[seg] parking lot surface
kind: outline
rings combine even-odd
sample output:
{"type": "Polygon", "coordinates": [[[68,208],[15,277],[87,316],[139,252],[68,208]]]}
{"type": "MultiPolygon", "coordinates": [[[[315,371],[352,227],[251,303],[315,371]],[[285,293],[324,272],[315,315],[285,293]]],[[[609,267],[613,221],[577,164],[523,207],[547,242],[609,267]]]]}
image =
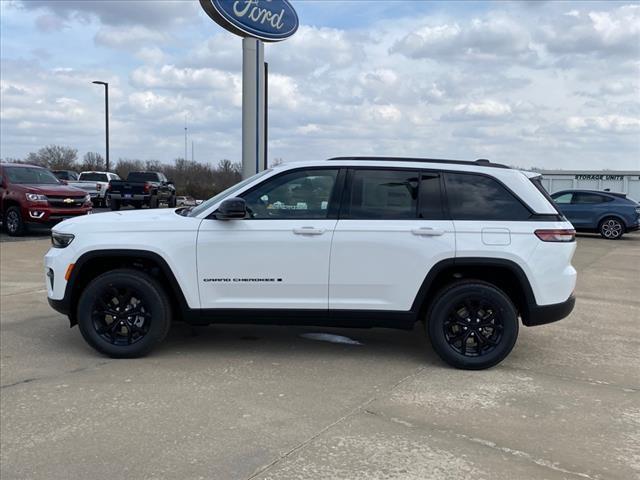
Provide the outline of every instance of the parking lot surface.
{"type": "Polygon", "coordinates": [[[176,323],[165,342],[146,359],[114,360],[99,355],[84,343],[77,328],[70,329],[66,318],[47,306],[42,259],[49,246],[48,237],[40,234],[22,241],[9,241],[3,233],[0,244],[1,478],[64,479],[174,478],[179,479],[585,479],[639,479],[640,475],[640,234],[628,235],[616,242],[589,235],[580,236],[574,264],[579,272],[576,308],[569,318],[548,326],[522,328],[515,349],[503,363],[490,370],[473,372],[450,369],[434,355],[419,326],[413,332],[280,327],[214,326],[195,329],[176,323]],[[310,333],[333,333],[359,341],[360,345],[332,336],[301,336],[310,333]]]}

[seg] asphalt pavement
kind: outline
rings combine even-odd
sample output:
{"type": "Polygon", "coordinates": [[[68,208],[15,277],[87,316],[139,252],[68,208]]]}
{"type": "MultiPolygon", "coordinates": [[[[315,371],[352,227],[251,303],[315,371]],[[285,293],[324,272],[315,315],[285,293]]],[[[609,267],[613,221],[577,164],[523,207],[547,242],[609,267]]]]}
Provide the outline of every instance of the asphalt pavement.
{"type": "Polygon", "coordinates": [[[77,328],[70,329],[66,318],[47,305],[42,258],[50,245],[46,232],[15,243],[2,234],[0,245],[0,478],[5,479],[346,479],[640,479],[640,234],[628,235],[619,241],[605,241],[596,236],[580,236],[574,264],[579,272],[576,309],[569,318],[551,325],[522,329],[514,351],[502,364],[490,370],[474,372],[453,370],[434,355],[420,328],[407,332],[381,329],[359,330],[285,327],[219,326],[192,328],[177,323],[165,342],[144,359],[114,360],[101,356],[85,344],[77,328]]]}

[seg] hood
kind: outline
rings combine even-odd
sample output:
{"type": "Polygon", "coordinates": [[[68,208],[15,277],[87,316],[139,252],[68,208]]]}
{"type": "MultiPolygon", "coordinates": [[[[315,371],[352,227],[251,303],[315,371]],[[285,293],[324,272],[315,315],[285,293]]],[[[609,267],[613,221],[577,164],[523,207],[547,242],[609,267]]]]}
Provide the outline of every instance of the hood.
{"type": "Polygon", "coordinates": [[[76,233],[82,231],[115,233],[125,235],[132,232],[160,232],[168,230],[175,231],[183,229],[188,230],[197,229],[201,219],[186,217],[176,214],[174,208],[164,208],[160,209],[150,209],[101,213],[79,216],[64,221],[53,227],[56,232],[76,233]]]}
{"type": "Polygon", "coordinates": [[[17,185],[13,185],[13,188],[18,187],[22,190],[29,193],[35,193],[47,195],[65,195],[78,197],[86,194],[86,192],[78,188],[62,184],[43,185],[33,184],[21,184],[17,185]]]}

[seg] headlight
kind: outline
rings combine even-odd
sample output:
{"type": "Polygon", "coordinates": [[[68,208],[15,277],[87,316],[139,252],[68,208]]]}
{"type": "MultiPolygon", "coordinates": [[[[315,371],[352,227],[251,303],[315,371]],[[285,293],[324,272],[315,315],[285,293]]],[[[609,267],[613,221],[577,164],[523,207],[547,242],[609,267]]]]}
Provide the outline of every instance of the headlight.
{"type": "Polygon", "coordinates": [[[48,200],[46,195],[30,193],[26,193],[26,198],[28,201],[37,202],[47,202],[47,200],[48,200]]]}
{"type": "Polygon", "coordinates": [[[69,234],[52,231],[51,238],[52,246],[56,248],[66,248],[73,240],[75,238],[73,234],[69,234]]]}

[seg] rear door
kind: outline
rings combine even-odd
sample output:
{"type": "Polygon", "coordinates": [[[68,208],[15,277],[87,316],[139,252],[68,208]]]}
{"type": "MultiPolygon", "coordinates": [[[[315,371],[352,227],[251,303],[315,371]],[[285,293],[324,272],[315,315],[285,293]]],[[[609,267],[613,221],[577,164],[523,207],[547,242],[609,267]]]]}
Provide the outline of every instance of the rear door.
{"type": "Polygon", "coordinates": [[[431,267],[441,260],[455,256],[455,235],[452,221],[445,219],[441,192],[442,178],[438,172],[422,172],[416,169],[362,167],[349,170],[339,218],[333,236],[331,255],[329,285],[329,309],[334,310],[372,310],[409,311],[419,289],[431,267]]]}

